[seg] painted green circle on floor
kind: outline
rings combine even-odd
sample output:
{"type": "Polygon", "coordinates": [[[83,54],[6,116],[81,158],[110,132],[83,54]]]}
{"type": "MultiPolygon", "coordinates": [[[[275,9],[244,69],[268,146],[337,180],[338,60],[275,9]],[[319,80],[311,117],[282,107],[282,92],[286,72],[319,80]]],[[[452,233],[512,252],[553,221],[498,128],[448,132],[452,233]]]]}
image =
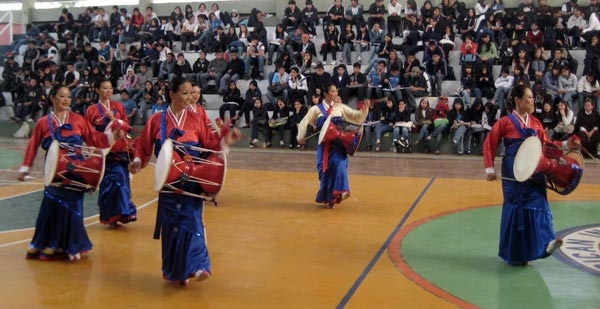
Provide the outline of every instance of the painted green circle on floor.
{"type": "Polygon", "coordinates": [[[2,160],[0,160],[0,169],[7,169],[21,164],[23,159],[23,152],[11,149],[4,148],[0,148],[0,158],[2,158],[2,160]]]}
{"type": "MultiPolygon", "coordinates": [[[[423,278],[447,292],[476,306],[486,308],[597,308],[600,303],[600,276],[588,273],[562,262],[554,256],[532,262],[526,267],[509,267],[497,257],[501,207],[486,207],[466,210],[439,217],[418,226],[407,234],[402,242],[401,253],[408,265],[423,278]]],[[[599,202],[554,202],[550,204],[554,215],[554,227],[557,232],[573,227],[600,223],[599,202]]],[[[394,251],[399,248],[389,248],[394,251]]]]}

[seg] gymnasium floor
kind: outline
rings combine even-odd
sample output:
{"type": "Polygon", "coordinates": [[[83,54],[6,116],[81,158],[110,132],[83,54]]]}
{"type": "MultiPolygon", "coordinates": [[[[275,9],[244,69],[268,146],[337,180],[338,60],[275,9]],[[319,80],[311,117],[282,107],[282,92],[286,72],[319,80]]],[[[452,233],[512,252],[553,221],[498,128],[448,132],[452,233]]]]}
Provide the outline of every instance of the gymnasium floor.
{"type": "MultiPolygon", "coordinates": [[[[208,280],[183,287],[161,280],[160,242],[152,239],[157,195],[153,190],[153,165],[132,179],[134,199],[139,208],[138,221],[112,231],[98,223],[95,195],[86,196],[86,221],[94,249],[79,262],[25,260],[25,253],[39,207],[43,188],[38,178],[25,183],[15,183],[17,166],[21,160],[25,142],[0,138],[0,271],[6,278],[0,282],[2,308],[94,308],[98,307],[189,308],[580,308],[598,308],[600,300],[600,164],[588,161],[582,183],[572,195],[565,196],[549,193],[556,231],[570,240],[558,254],[520,268],[506,266],[497,257],[501,194],[500,182],[485,182],[481,156],[443,156],[359,153],[350,160],[351,197],[332,211],[313,202],[318,187],[314,151],[297,152],[277,149],[262,150],[236,148],[230,153],[228,176],[217,207],[207,204],[204,213],[214,275],[208,280]],[[587,227],[587,240],[577,240],[577,227],[587,227]],[[579,256],[584,260],[578,264],[568,256],[579,256]]],[[[40,151],[33,175],[39,178],[44,154],[40,151]]]]}

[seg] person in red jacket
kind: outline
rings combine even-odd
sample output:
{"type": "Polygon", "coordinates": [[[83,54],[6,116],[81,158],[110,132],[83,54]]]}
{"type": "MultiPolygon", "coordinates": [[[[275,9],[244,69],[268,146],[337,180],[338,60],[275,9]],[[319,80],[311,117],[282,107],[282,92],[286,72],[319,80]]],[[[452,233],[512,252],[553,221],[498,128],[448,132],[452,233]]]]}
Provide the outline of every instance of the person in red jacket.
{"type": "MultiPolygon", "coordinates": [[[[27,253],[27,259],[39,258],[41,260],[63,259],[68,257],[72,262],[81,259],[81,254],[92,250],[92,244],[88,237],[84,224],[83,205],[85,190],[75,188],[60,182],[45,187],[42,201],[36,224],[35,232],[27,253]]],[[[57,84],[50,90],[49,97],[54,111],[38,120],[28,145],[20,171],[19,181],[24,181],[32,166],[38,150],[40,146],[47,151],[55,140],[65,145],[69,145],[75,148],[84,144],[100,148],[108,148],[115,143],[115,139],[120,133],[105,132],[105,133],[96,132],[85,118],[78,114],[69,110],[71,103],[71,95],[69,89],[63,85],[57,84]]],[[[72,161],[82,160],[79,155],[69,155],[72,161]]]]}
{"type": "Polygon", "coordinates": [[[528,85],[518,85],[513,88],[511,95],[513,102],[514,110],[497,121],[488,135],[484,143],[484,160],[486,176],[488,181],[493,181],[497,179],[494,161],[499,141],[503,139],[505,154],[502,161],[502,185],[504,196],[502,211],[499,250],[499,257],[510,265],[527,265],[528,261],[544,258],[550,255],[562,245],[562,240],[556,237],[553,227],[552,215],[548,202],[545,176],[541,173],[535,174],[528,180],[524,182],[518,182],[514,180],[513,166],[516,154],[523,141],[530,136],[537,136],[543,143],[551,143],[557,146],[576,149],[580,146],[576,138],[563,142],[551,142],[548,137],[540,121],[532,115],[535,109],[533,93],[528,85]]]}
{"type": "MultiPolygon", "coordinates": [[[[111,228],[117,228],[118,222],[127,223],[137,220],[137,212],[135,204],[131,200],[132,194],[131,192],[128,165],[130,161],[130,142],[125,138],[116,141],[110,152],[106,157],[106,161],[104,177],[100,185],[100,191],[98,197],[98,204],[100,211],[100,222],[107,225],[111,228]]],[[[99,101],[87,108],[85,117],[97,131],[102,132],[106,130],[112,130],[112,128],[107,128],[110,123],[113,127],[118,126],[127,127],[129,132],[129,124],[126,112],[123,106],[120,102],[110,100],[113,93],[113,88],[110,80],[102,80],[98,82],[96,91],[99,97],[99,101]]]]}

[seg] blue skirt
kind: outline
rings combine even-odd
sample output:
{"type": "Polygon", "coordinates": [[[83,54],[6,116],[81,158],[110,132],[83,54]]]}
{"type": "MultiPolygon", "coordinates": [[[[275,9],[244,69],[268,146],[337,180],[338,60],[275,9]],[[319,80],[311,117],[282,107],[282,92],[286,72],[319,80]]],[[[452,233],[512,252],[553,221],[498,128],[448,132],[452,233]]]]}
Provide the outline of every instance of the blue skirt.
{"type": "Polygon", "coordinates": [[[205,270],[211,273],[211,266],[207,246],[203,218],[203,200],[198,198],[175,194],[161,193],[159,195],[157,221],[161,232],[162,250],[162,268],[163,274],[167,279],[175,281],[181,281],[193,276],[199,270],[205,270]]]}
{"type": "Polygon", "coordinates": [[[137,212],[136,207],[131,200],[132,195],[130,187],[130,182],[128,168],[128,163],[125,161],[107,160],[106,163],[105,173],[99,188],[98,204],[100,212],[100,221],[104,224],[110,224],[119,221],[125,223],[137,220],[136,216],[137,212]]]}
{"type": "MultiPolygon", "coordinates": [[[[506,179],[502,180],[504,199],[502,211],[499,250],[499,257],[509,264],[516,264],[547,257],[546,248],[550,241],[554,240],[556,236],[553,227],[553,217],[547,199],[547,192],[545,184],[545,176],[538,174],[524,183],[506,179]]],[[[507,146],[502,165],[502,177],[514,179],[513,167],[516,150],[520,143],[507,146]]]]}
{"type": "Polygon", "coordinates": [[[330,146],[328,158],[328,166],[325,172],[323,170],[323,156],[324,148],[323,144],[318,145],[317,150],[317,167],[319,175],[320,187],[316,197],[316,202],[321,203],[341,203],[341,193],[350,193],[348,175],[348,157],[342,146],[338,146],[334,143],[331,143],[330,146]]]}
{"type": "Polygon", "coordinates": [[[62,250],[67,253],[73,255],[77,253],[88,251],[92,249],[92,244],[88,237],[83,220],[83,205],[84,193],[55,187],[47,186],[44,191],[44,195],[36,223],[35,232],[30,247],[34,249],[41,250],[48,248],[56,250],[62,250]]]}

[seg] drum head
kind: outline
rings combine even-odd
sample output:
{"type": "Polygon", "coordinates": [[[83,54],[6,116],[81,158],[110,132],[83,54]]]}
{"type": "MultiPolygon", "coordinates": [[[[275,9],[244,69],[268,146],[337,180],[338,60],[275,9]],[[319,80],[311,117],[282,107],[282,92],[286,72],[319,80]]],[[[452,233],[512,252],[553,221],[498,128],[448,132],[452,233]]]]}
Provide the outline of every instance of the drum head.
{"type": "Polygon", "coordinates": [[[173,157],[173,141],[170,139],[166,139],[163,143],[156,162],[155,173],[155,191],[160,192],[165,184],[171,168],[173,157]]]}
{"type": "Polygon", "coordinates": [[[320,131],[318,139],[318,144],[321,144],[326,135],[327,132],[330,125],[331,120],[331,116],[329,115],[323,124],[320,131]]]}
{"type": "Polygon", "coordinates": [[[60,148],[60,144],[57,140],[53,140],[53,141],[47,151],[44,169],[44,185],[47,186],[51,183],[55,176],[57,168],[59,157],[60,148]]]}
{"type": "Polygon", "coordinates": [[[353,156],[358,150],[360,146],[364,132],[364,126],[360,125],[362,126],[359,126],[358,132],[352,144],[348,147],[347,151],[348,155],[353,156]]]}
{"type": "Polygon", "coordinates": [[[542,157],[542,145],[539,137],[535,136],[531,136],[524,141],[520,146],[515,157],[513,168],[513,172],[516,180],[520,182],[523,182],[529,179],[535,172],[542,157]]]}

